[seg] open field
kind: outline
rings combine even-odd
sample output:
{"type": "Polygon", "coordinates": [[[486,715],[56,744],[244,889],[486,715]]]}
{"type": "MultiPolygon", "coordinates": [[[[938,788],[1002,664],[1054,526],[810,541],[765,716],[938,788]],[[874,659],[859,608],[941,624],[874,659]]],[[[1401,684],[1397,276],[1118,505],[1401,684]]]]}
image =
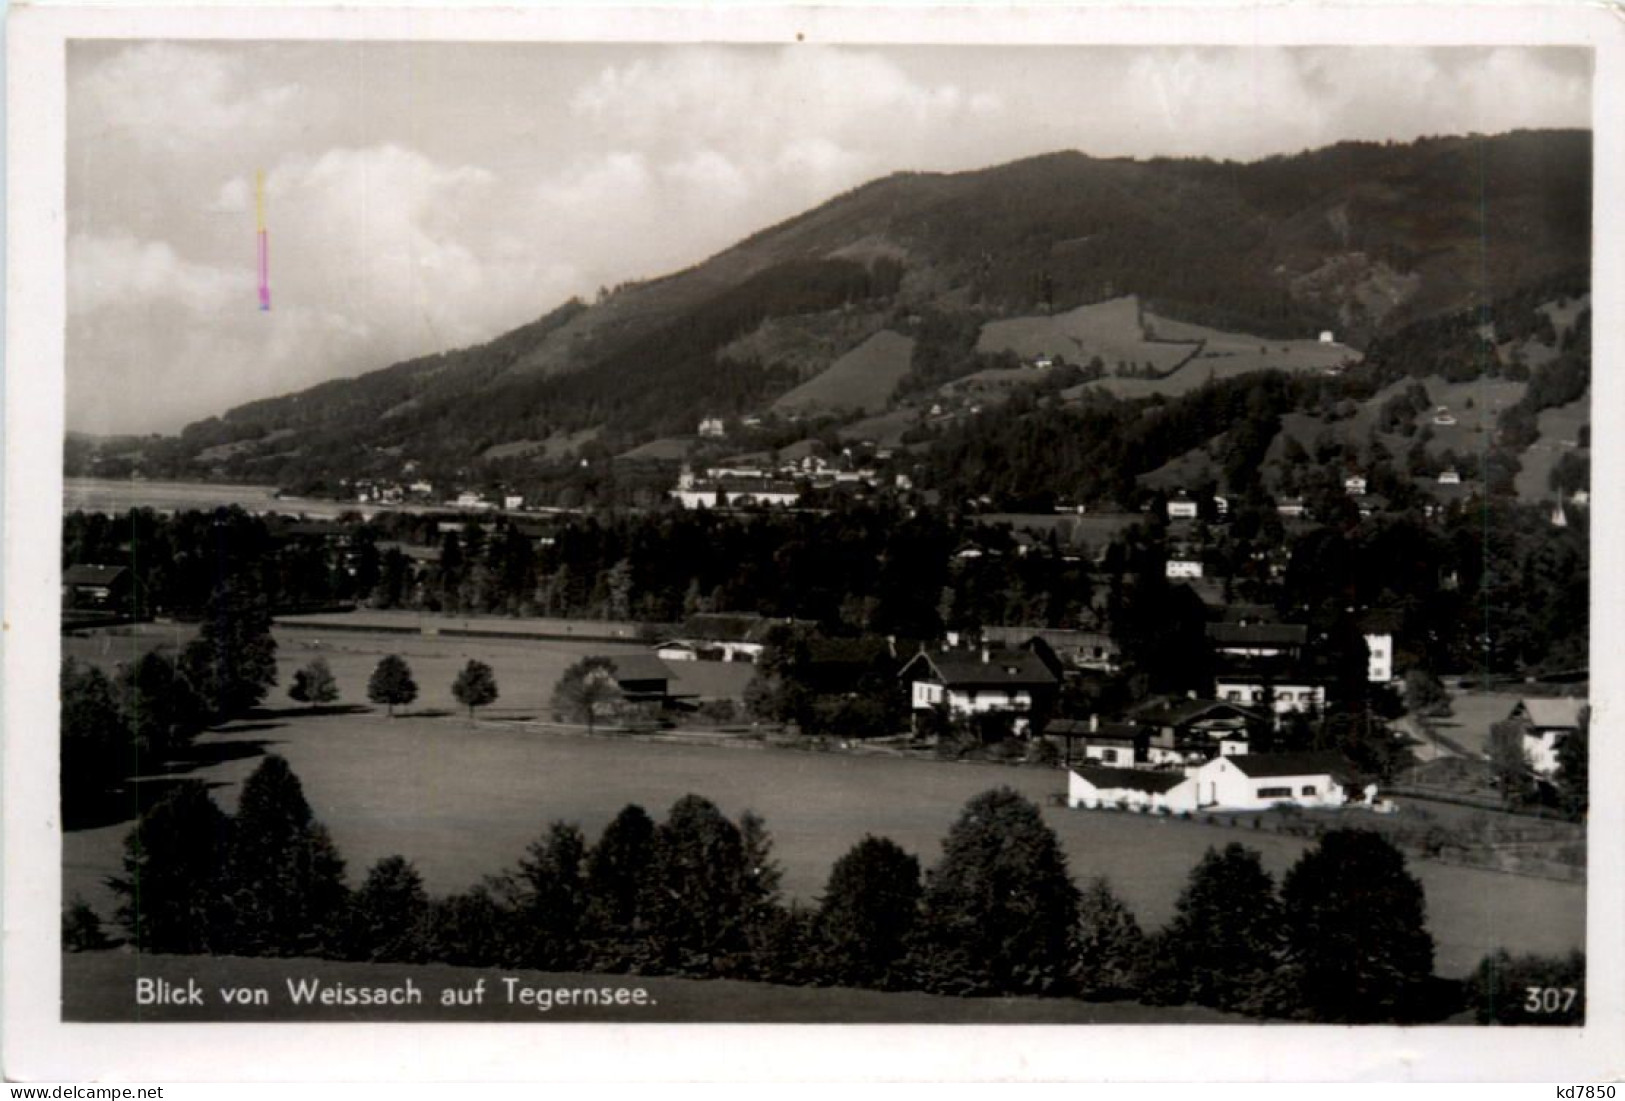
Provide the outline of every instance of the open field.
{"type": "Polygon", "coordinates": [[[616,456],[617,459],[629,461],[650,461],[677,462],[686,458],[697,437],[669,437],[652,440],[616,456]]]}
{"type": "Polygon", "coordinates": [[[210,509],[235,504],[253,512],[282,511],[292,513],[340,503],[328,502],[283,501],[276,499],[276,487],[244,484],[170,482],[127,479],[75,478],[64,479],[64,511],[84,510],[117,513],[140,507],[168,510],[210,509]]]}
{"type": "Polygon", "coordinates": [[[147,955],[107,951],[63,956],[64,1021],[429,1021],[537,1023],[575,1022],[654,1023],[662,1022],[1008,1024],[1105,1024],[1252,1023],[1246,1019],[1197,1006],[1151,1007],[1130,1002],[1102,1003],[1027,997],[957,998],[918,993],[784,986],[739,981],[491,969],[429,965],[356,963],[321,960],[147,955]],[[423,994],[421,1006],[370,1008],[290,1004],[289,979],[374,988],[402,986],[408,978],[423,994]],[[510,1003],[505,978],[517,979],[517,988],[577,989],[647,991],[643,1005],[555,1005],[544,1013],[536,1004],[510,1003]],[[189,979],[197,981],[208,1004],[201,1008],[133,1006],[132,992],[138,977],[162,978],[183,988],[189,979]],[[224,1007],[217,992],[222,987],[261,987],[267,989],[270,1005],[224,1007]],[[444,1007],[438,1003],[444,989],[468,990],[482,979],[487,990],[480,1006],[444,1007]]]}
{"type": "Polygon", "coordinates": [[[838,437],[843,440],[870,440],[880,447],[901,447],[903,435],[920,420],[921,410],[914,406],[905,405],[888,412],[856,421],[837,430],[838,437]]]}
{"type": "Polygon", "coordinates": [[[1121,362],[1152,366],[1158,373],[1169,370],[1195,351],[1195,342],[1148,341],[1142,331],[1139,300],[1132,295],[1075,308],[1060,314],[1027,316],[990,322],[982,327],[975,350],[989,354],[1008,350],[1027,360],[1042,355],[1060,355],[1073,364],[1086,364],[1097,355],[1111,371],[1121,362]]]}
{"type": "Polygon", "coordinates": [[[1432,720],[1434,727],[1443,735],[1472,753],[1488,755],[1491,724],[1507,719],[1522,696],[1514,692],[1496,692],[1451,690],[1452,714],[1446,718],[1432,720]]]}
{"type": "Polygon", "coordinates": [[[1592,419],[1590,392],[1583,397],[1566,405],[1541,411],[1537,418],[1539,437],[1520,457],[1521,468],[1515,482],[1519,498],[1526,502],[1552,499],[1556,495],[1548,486],[1549,474],[1565,451],[1575,451],[1585,456],[1590,452],[1578,448],[1580,428],[1592,419]]]}
{"type": "MultiPolygon", "coordinates": [[[[1070,811],[1047,802],[1065,786],[1059,770],[769,750],[700,748],[617,738],[585,738],[503,723],[468,724],[461,716],[385,718],[380,714],[315,715],[289,710],[207,735],[199,741],[199,762],[187,775],[209,782],[224,809],[234,809],[239,786],[264,751],[282,754],[302,779],[308,799],[346,857],[352,881],[383,856],[399,853],[415,862],[432,893],[459,891],[513,863],[553,819],[575,821],[594,838],[625,803],[637,802],[658,816],[685,792],[704,793],[732,816],[753,808],[767,818],[788,895],[807,901],[817,898],[835,860],[867,833],[890,837],[930,865],[939,857],[941,840],[969,797],[1007,783],[1039,803],[1066,847],[1075,878],[1106,874],[1147,927],[1166,923],[1189,870],[1207,847],[1237,840],[1258,849],[1277,878],[1291,866],[1308,842],[1287,835],[1118,813],[1070,811]]],[[[1415,865],[1428,891],[1429,925],[1439,943],[1438,965],[1444,975],[1463,975],[1487,952],[1503,945],[1514,951],[1559,952],[1584,943],[1584,887],[1422,862],[1415,865]]],[[[80,895],[107,916],[114,900],[101,881],[116,872],[126,823],[68,833],[64,838],[64,897],[80,895]]],[[[427,697],[416,710],[451,706],[447,687],[455,658],[444,657],[434,684],[420,673],[427,697]]],[[[501,701],[518,712],[539,704],[551,679],[541,671],[501,701]]],[[[356,699],[358,679],[374,657],[335,665],[347,699],[356,699]]],[[[501,660],[482,640],[483,660],[501,660]]]]}
{"type": "MultiPolygon", "coordinates": [[[[545,717],[553,686],[567,667],[584,656],[649,653],[645,644],[551,639],[463,638],[446,636],[390,635],[280,625],[276,626],[278,681],[264,703],[274,709],[298,707],[285,696],[295,671],[317,656],[327,659],[340,691],[340,704],[367,705],[367,682],[381,657],[397,653],[409,663],[420,691],[416,702],[401,710],[408,714],[457,712],[460,708],[451,693],[451,682],[470,658],[492,665],[501,695],[496,703],[479,714],[494,718],[545,717]]],[[[148,624],[63,641],[63,655],[94,663],[110,671],[117,662],[133,660],[150,649],[179,650],[196,632],[192,625],[148,624]]],[[[681,695],[739,698],[755,669],[747,663],[671,662],[672,692],[681,695]]]]}
{"type": "Polygon", "coordinates": [[[826,369],[777,399],[772,406],[778,412],[803,412],[811,410],[857,410],[874,413],[884,410],[897,384],[910,369],[914,339],[889,330],[881,330],[838,358],[826,369]]]}

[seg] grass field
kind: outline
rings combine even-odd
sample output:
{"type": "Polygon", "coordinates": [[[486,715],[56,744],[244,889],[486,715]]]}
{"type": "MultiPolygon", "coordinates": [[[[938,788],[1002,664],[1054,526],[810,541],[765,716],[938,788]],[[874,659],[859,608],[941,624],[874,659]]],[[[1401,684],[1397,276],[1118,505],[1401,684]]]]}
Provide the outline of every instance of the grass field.
{"type": "Polygon", "coordinates": [[[1587,456],[1590,451],[1577,448],[1580,428],[1590,422],[1592,415],[1590,393],[1570,404],[1542,411],[1537,418],[1539,437],[1520,457],[1521,468],[1515,482],[1519,497],[1525,501],[1551,500],[1555,495],[1548,485],[1549,474],[1565,451],[1574,451],[1587,456]]]}
{"type": "Polygon", "coordinates": [[[106,951],[63,956],[63,1019],[69,1021],[431,1021],[537,1023],[612,1022],[620,1024],[724,1022],[832,1024],[1180,1024],[1252,1023],[1242,1018],[1199,1007],[1150,1007],[1131,1002],[1107,1003],[1025,997],[955,998],[920,993],[782,986],[751,982],[393,964],[353,963],[318,960],[140,955],[106,951]],[[367,1008],[292,1004],[287,983],[311,979],[354,987],[400,987],[409,979],[423,994],[421,1006],[367,1008]],[[517,980],[512,989],[572,987],[597,991],[645,990],[643,1004],[553,1006],[544,1013],[535,1001],[521,1003],[504,978],[517,980]],[[184,988],[188,980],[196,981],[207,1004],[200,1008],[134,1006],[133,993],[138,977],[161,978],[184,988]],[[220,988],[265,988],[269,1005],[224,1005],[220,988]],[[443,990],[469,991],[482,979],[486,989],[479,1005],[446,1007],[439,1004],[443,990]]]}
{"type": "Polygon", "coordinates": [[[989,322],[980,331],[976,351],[990,353],[1009,351],[1027,359],[1047,354],[1064,356],[1070,363],[1085,364],[1098,355],[1112,371],[1120,361],[1151,365],[1156,371],[1167,371],[1192,353],[1195,344],[1146,340],[1140,324],[1140,306],[1136,297],[1128,296],[1076,308],[1060,314],[1028,316],[989,322]]]}
{"type": "Polygon", "coordinates": [[[793,412],[813,410],[855,410],[872,413],[884,410],[897,384],[909,370],[914,342],[912,338],[887,330],[876,333],[835,360],[828,368],[777,399],[772,406],[778,412],[793,412]]]}
{"type": "MultiPolygon", "coordinates": [[[[265,751],[283,754],[303,781],[307,796],[348,860],[352,881],[383,856],[399,853],[415,862],[433,893],[458,891],[513,863],[552,819],[576,821],[593,837],[629,801],[660,815],[685,792],[704,793],[732,816],[751,808],[766,816],[790,895],[808,901],[820,894],[833,862],[867,833],[890,837],[930,865],[939,857],[941,839],[970,796],[1005,783],[1038,801],[1066,847],[1076,878],[1106,874],[1148,927],[1165,923],[1188,872],[1207,846],[1238,840],[1258,849],[1272,873],[1282,875],[1306,846],[1301,839],[1259,831],[1106,812],[1069,811],[1046,802],[1064,787],[1060,771],[792,751],[700,748],[612,738],[582,738],[500,723],[469,725],[458,715],[385,718],[381,714],[315,715],[291,710],[204,736],[199,761],[188,775],[211,783],[223,808],[234,809],[238,787],[265,751]]],[[[1557,952],[1584,943],[1584,887],[1423,863],[1414,866],[1428,889],[1430,918],[1443,974],[1462,975],[1486,952],[1503,945],[1515,951],[1557,952]]],[[[101,880],[116,871],[127,823],[71,832],[64,837],[64,889],[111,915],[113,900],[101,880]]],[[[546,661],[561,669],[575,651],[550,648],[551,658],[504,656],[500,647],[479,639],[479,656],[497,666],[506,706],[517,712],[538,707],[552,681],[546,661]],[[521,679],[515,660],[528,660],[535,675],[521,679]]],[[[447,687],[457,656],[451,649],[430,658],[426,639],[413,663],[443,673],[432,680],[419,671],[426,695],[416,710],[452,708],[447,687]]],[[[354,699],[375,654],[328,652],[347,699],[354,699]]]]}

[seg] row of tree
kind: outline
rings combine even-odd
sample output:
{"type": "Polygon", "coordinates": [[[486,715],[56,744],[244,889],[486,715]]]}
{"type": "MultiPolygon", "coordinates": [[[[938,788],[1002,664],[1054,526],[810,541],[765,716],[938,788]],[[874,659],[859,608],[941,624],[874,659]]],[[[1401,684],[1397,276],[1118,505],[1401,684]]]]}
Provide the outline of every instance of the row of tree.
{"type": "MultiPolygon", "coordinates": [[[[816,905],[784,904],[770,837],[762,820],[748,811],[735,823],[699,795],[684,796],[659,823],[638,806],[623,808],[594,843],[570,823],[552,823],[515,866],[458,895],[431,899],[413,865],[398,856],[379,861],[352,891],[337,853],[284,759],[271,755],[245,783],[236,815],[222,814],[200,782],[183,783],[143,817],[126,842],[118,921],[140,951],[325,956],[350,959],[736,978],[981,995],[1012,994],[1142,999],[1152,1004],[1199,1004],[1236,1012],[1332,1021],[1405,1021],[1443,1013],[1421,887],[1394,846],[1367,830],[1334,830],[1301,857],[1277,889],[1256,853],[1237,844],[1210,850],[1193,869],[1169,925],[1149,935],[1103,879],[1077,890],[1058,839],[1029,800],[1005,787],[972,798],[950,830],[939,862],[923,875],[918,859],[885,838],[865,837],[837,861],[816,905]]],[[[75,943],[86,947],[99,939],[81,907],[71,916],[75,943]]]]}

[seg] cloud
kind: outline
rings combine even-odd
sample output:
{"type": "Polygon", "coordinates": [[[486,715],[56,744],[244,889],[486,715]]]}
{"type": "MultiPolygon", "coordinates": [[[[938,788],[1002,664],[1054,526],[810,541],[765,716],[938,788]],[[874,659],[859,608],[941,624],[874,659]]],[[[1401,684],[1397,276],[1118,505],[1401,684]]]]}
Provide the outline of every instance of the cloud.
{"type": "Polygon", "coordinates": [[[111,306],[172,304],[199,315],[227,308],[233,300],[251,301],[254,287],[252,274],[246,269],[238,271],[185,260],[165,241],[141,241],[127,235],[105,237],[77,233],[67,244],[67,306],[70,316],[89,314],[111,306]]]}
{"type": "Polygon", "coordinates": [[[243,54],[164,41],[128,45],[80,73],[71,98],[73,105],[98,131],[138,131],[147,143],[172,151],[214,142],[223,135],[262,130],[292,108],[301,93],[295,85],[280,83],[256,86],[245,71],[243,54]]]}

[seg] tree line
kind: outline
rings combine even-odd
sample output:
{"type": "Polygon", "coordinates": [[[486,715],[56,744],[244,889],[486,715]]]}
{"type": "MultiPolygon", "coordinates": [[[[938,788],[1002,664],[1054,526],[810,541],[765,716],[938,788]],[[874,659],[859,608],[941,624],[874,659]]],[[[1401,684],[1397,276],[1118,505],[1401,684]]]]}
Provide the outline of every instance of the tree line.
{"type": "MultiPolygon", "coordinates": [[[[867,835],[838,859],[815,903],[785,902],[767,824],[749,810],[733,821],[707,798],[686,794],[658,821],[636,804],[624,807],[593,843],[571,822],[551,822],[515,864],[465,892],[432,898],[412,863],[396,855],[381,860],[351,889],[343,861],[285,760],[272,754],[245,781],[236,814],[223,814],[201,782],[185,781],[145,814],[126,840],[116,922],[139,951],[284,956],[740,979],[972,996],[1027,995],[1199,1005],[1259,1016],[1344,1022],[1428,1020],[1469,1005],[1486,1020],[1517,1012],[1509,985],[1552,962],[1490,957],[1470,982],[1457,986],[1436,979],[1423,891],[1398,850],[1374,832],[1342,829],[1329,832],[1276,885],[1255,852],[1237,844],[1210,849],[1193,868],[1167,927],[1147,933],[1104,878],[1076,887],[1060,842],[1033,802],[1005,787],[971,798],[949,831],[931,869],[890,840],[867,835]]],[[[64,915],[65,943],[72,950],[106,945],[98,917],[77,902],[64,915]]]]}

